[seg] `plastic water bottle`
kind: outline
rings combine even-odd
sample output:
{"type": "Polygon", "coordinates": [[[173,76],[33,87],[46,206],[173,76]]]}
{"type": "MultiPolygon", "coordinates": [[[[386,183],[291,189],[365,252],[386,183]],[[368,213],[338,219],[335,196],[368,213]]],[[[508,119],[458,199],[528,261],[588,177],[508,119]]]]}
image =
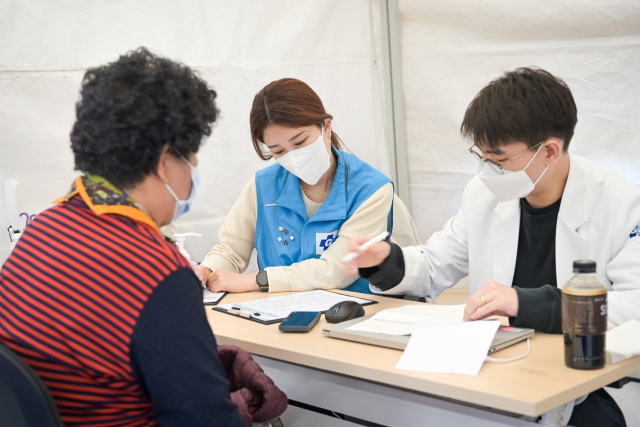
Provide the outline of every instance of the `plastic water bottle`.
{"type": "Polygon", "coordinates": [[[197,268],[198,267],[198,263],[190,259],[190,255],[184,246],[185,241],[187,237],[201,237],[200,233],[187,232],[189,233],[178,233],[174,234],[174,238],[179,251],[187,260],[190,264],[192,269],[197,277],[198,273],[197,268]]]}
{"type": "Polygon", "coordinates": [[[607,325],[607,289],[596,276],[596,262],[589,260],[579,260],[573,262],[573,270],[576,275],[562,288],[562,326],[564,338],[565,358],[565,365],[571,368],[587,370],[598,369],[604,367],[606,357],[605,344],[607,325]]]}

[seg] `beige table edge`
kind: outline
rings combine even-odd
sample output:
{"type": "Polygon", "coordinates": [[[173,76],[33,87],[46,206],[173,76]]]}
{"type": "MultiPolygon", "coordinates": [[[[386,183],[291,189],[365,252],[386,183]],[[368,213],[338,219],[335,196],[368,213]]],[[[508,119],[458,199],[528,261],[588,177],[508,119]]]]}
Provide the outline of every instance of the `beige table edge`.
{"type": "MultiPolygon", "coordinates": [[[[531,354],[522,360],[505,364],[486,362],[477,377],[396,370],[395,365],[401,355],[401,351],[330,338],[322,336],[322,328],[326,323],[323,318],[311,332],[304,334],[286,334],[279,332],[276,325],[264,325],[212,310],[210,306],[206,306],[206,313],[219,345],[236,345],[251,353],[287,362],[403,389],[528,416],[537,416],[558,406],[615,381],[640,369],[640,356],[596,371],[578,371],[564,367],[562,352],[562,337],[558,335],[536,334],[531,341],[531,354]]],[[[366,307],[366,314],[371,314],[383,309],[404,305],[412,302],[375,296],[365,296],[380,303],[366,307]]],[[[282,295],[254,292],[245,294],[228,294],[221,303],[226,304],[282,295]]],[[[491,355],[500,358],[509,358],[524,353],[527,344],[522,343],[491,355]]],[[[455,302],[461,298],[455,295],[444,295],[439,301],[455,302]]],[[[364,296],[356,293],[343,292],[355,296],[364,296]]]]}

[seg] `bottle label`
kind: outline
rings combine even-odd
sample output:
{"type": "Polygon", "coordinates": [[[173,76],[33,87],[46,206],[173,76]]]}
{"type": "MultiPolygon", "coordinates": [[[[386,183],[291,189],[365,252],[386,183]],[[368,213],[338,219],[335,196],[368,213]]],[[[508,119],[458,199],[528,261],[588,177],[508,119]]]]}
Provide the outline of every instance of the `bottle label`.
{"type": "Polygon", "coordinates": [[[590,292],[590,295],[577,295],[574,293],[562,292],[562,324],[563,332],[578,335],[592,335],[605,333],[607,329],[607,294],[605,289],[601,292],[590,292]]]}

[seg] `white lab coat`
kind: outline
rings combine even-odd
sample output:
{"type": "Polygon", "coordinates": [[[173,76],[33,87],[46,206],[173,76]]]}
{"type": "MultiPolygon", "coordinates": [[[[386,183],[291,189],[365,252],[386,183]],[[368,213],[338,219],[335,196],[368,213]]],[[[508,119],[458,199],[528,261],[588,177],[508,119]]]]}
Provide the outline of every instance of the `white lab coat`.
{"type": "MultiPolygon", "coordinates": [[[[632,319],[640,320],[640,235],[632,235],[640,221],[640,189],[623,179],[616,173],[607,171],[583,158],[571,154],[569,173],[558,216],[556,232],[556,259],[557,285],[561,288],[573,277],[572,262],[579,259],[589,259],[597,261],[597,275],[608,288],[609,322],[613,327],[632,319]]],[[[516,200],[500,203],[476,175],[470,182],[464,192],[462,207],[456,216],[450,219],[441,231],[436,233],[423,245],[402,248],[405,264],[405,277],[399,285],[385,292],[372,285],[372,291],[385,294],[402,294],[435,297],[469,274],[469,294],[476,293],[489,279],[511,287],[515,268],[520,224],[520,202],[516,200]]]]}

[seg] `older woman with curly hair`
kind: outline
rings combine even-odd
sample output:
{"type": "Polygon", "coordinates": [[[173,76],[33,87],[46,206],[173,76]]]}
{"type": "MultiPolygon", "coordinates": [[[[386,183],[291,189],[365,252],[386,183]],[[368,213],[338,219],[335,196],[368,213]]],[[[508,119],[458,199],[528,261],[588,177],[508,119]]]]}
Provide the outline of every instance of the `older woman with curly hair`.
{"type": "MultiPolygon", "coordinates": [[[[36,372],[49,388],[65,425],[118,426],[240,426],[253,423],[246,402],[263,399],[246,387],[231,394],[225,366],[219,360],[217,345],[203,309],[201,286],[187,260],[157,230],[188,210],[198,182],[196,153],[217,117],[216,93],[188,67],[139,49],[108,65],[88,70],[83,81],[71,143],[77,169],[83,172],[58,204],[39,215],[25,232],[0,272],[0,341],[20,355],[36,372]]],[[[272,396],[287,401],[271,381],[264,381],[272,396]]]]}

